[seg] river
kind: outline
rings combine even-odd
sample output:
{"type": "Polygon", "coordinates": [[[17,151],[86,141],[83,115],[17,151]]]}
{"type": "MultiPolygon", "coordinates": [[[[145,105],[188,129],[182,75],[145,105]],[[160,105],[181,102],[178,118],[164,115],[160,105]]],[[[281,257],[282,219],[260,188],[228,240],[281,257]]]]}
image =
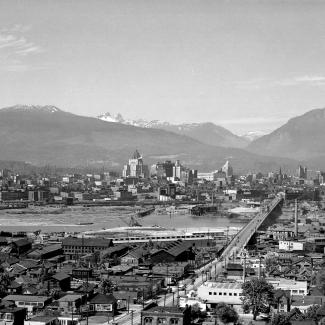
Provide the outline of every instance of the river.
{"type": "MultiPolygon", "coordinates": [[[[14,211],[0,210],[0,231],[32,231],[41,230],[44,232],[58,232],[62,231],[69,232],[81,232],[89,230],[97,230],[105,228],[111,228],[128,225],[123,220],[129,222],[131,216],[135,215],[134,208],[128,207],[118,207],[114,208],[81,208],[60,210],[57,214],[53,213],[42,213],[41,209],[33,211],[27,210],[14,211]],[[76,225],[76,223],[84,223],[86,222],[93,223],[88,225],[76,225]]],[[[137,220],[142,226],[159,225],[166,227],[184,229],[191,228],[202,229],[225,227],[243,227],[246,223],[237,219],[233,220],[223,217],[210,217],[206,216],[198,217],[194,217],[188,214],[178,214],[164,215],[153,213],[137,220]]]]}

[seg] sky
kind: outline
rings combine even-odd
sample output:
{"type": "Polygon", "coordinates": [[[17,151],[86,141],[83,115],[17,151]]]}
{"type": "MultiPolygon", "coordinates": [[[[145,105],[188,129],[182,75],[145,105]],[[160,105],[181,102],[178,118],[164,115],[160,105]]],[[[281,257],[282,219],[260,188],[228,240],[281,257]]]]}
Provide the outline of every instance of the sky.
{"type": "Polygon", "coordinates": [[[95,116],[108,112],[112,114],[120,113],[126,119],[157,119],[176,124],[188,122],[211,122],[222,126],[239,135],[249,131],[271,132],[285,123],[291,118],[316,108],[325,108],[325,1],[245,0],[232,1],[208,0],[54,0],[30,1],[0,0],[0,108],[21,104],[53,105],[65,111],[86,116],[95,116]]]}

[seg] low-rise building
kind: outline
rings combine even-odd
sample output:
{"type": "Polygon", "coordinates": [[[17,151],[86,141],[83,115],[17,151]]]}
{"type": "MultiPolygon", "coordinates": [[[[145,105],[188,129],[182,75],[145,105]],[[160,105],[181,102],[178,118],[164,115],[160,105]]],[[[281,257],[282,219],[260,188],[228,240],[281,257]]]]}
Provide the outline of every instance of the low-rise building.
{"type": "Polygon", "coordinates": [[[7,325],[5,324],[16,325],[24,325],[24,321],[26,317],[26,308],[20,307],[7,307],[1,306],[0,309],[0,324],[7,325]]]}
{"type": "Polygon", "coordinates": [[[111,239],[97,238],[82,238],[68,237],[63,239],[62,246],[63,252],[67,259],[71,259],[78,260],[82,256],[88,253],[92,253],[98,251],[102,251],[114,245],[111,239]]]}
{"type": "Polygon", "coordinates": [[[152,308],[141,310],[141,324],[146,325],[153,325],[157,324],[160,325],[164,324],[177,325],[191,325],[191,307],[184,308],[180,307],[161,306],[152,307],[152,308]]]}
{"type": "Polygon", "coordinates": [[[16,294],[14,295],[8,295],[2,299],[4,300],[2,301],[8,301],[12,302],[18,307],[23,307],[27,309],[27,314],[32,315],[41,310],[45,307],[51,303],[52,299],[51,297],[46,296],[23,294],[16,294]]]}
{"type": "Polygon", "coordinates": [[[240,283],[230,282],[221,282],[207,281],[200,286],[197,291],[197,296],[202,300],[206,302],[208,306],[214,308],[219,303],[223,302],[232,306],[239,312],[242,312],[242,300],[240,299],[242,295],[242,286],[240,283]]]}

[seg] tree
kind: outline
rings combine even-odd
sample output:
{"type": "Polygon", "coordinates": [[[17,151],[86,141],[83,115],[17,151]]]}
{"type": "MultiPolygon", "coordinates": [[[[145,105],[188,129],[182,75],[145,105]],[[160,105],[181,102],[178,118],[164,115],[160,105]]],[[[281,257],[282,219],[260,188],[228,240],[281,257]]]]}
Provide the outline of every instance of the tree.
{"type": "Polygon", "coordinates": [[[323,316],[321,316],[317,315],[317,311],[320,307],[321,306],[316,304],[311,306],[307,309],[307,310],[305,314],[301,313],[296,316],[295,319],[296,320],[302,321],[307,320],[315,321],[315,323],[318,323],[323,316]]]}
{"type": "Polygon", "coordinates": [[[196,303],[192,305],[191,310],[191,315],[192,319],[195,319],[199,317],[206,317],[206,312],[202,311],[198,303],[196,303]]]}
{"type": "Polygon", "coordinates": [[[322,270],[318,272],[316,276],[316,284],[317,288],[323,292],[324,294],[325,290],[325,270],[322,270]]]}
{"type": "Polygon", "coordinates": [[[239,316],[236,310],[232,307],[224,303],[220,303],[222,304],[218,304],[216,310],[216,314],[219,320],[225,324],[231,323],[235,323],[236,324],[239,318],[239,316]]]}
{"type": "Polygon", "coordinates": [[[269,325],[291,325],[291,324],[290,320],[288,316],[284,314],[273,313],[269,323],[269,325]]]}
{"type": "Polygon", "coordinates": [[[242,291],[243,297],[241,298],[243,307],[246,305],[248,306],[249,310],[251,310],[253,314],[253,320],[255,320],[259,313],[264,312],[267,310],[269,304],[273,297],[273,286],[269,283],[263,278],[259,279],[253,279],[245,282],[242,287],[242,291]]]}
{"type": "Polygon", "coordinates": [[[104,294],[112,293],[114,288],[113,285],[112,281],[107,278],[103,280],[102,280],[99,287],[99,293],[104,294]]]}
{"type": "Polygon", "coordinates": [[[9,274],[6,272],[4,272],[0,274],[0,293],[6,293],[7,291],[7,289],[11,282],[10,279],[9,274]]]}
{"type": "Polygon", "coordinates": [[[63,292],[61,289],[57,288],[53,288],[49,291],[49,295],[55,299],[58,299],[63,292]]]}

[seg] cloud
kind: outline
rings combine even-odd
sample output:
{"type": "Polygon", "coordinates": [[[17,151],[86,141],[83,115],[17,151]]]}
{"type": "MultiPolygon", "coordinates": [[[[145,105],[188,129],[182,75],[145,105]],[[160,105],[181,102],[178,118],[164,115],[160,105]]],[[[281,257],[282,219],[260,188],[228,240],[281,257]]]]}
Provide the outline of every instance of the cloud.
{"type": "MultiPolygon", "coordinates": [[[[24,37],[18,36],[13,33],[7,34],[8,33],[0,33],[0,71],[21,72],[31,70],[45,69],[45,67],[33,64],[28,63],[22,58],[44,52],[43,48],[29,41],[24,37]]],[[[20,25],[16,25],[10,30],[21,31],[27,31],[28,29],[26,26],[24,27],[20,25]]]]}
{"type": "Polygon", "coordinates": [[[23,33],[29,31],[32,27],[31,25],[23,26],[24,25],[15,24],[13,27],[7,28],[2,29],[2,32],[19,32],[23,33]]]}
{"type": "Polygon", "coordinates": [[[240,81],[236,83],[239,88],[251,90],[271,87],[288,86],[297,86],[301,85],[310,86],[325,86],[325,77],[321,76],[310,76],[306,75],[304,76],[294,77],[289,79],[279,80],[275,80],[264,78],[257,78],[245,81],[240,81]]]}
{"type": "Polygon", "coordinates": [[[44,51],[40,46],[35,46],[33,42],[28,42],[25,37],[18,38],[17,36],[13,35],[8,35],[0,34],[0,49],[14,49],[15,53],[21,55],[26,55],[32,53],[40,53],[44,51]]]}
{"type": "Polygon", "coordinates": [[[33,53],[41,53],[45,51],[40,47],[38,46],[31,46],[24,49],[14,52],[20,55],[27,55],[33,53]]]}

